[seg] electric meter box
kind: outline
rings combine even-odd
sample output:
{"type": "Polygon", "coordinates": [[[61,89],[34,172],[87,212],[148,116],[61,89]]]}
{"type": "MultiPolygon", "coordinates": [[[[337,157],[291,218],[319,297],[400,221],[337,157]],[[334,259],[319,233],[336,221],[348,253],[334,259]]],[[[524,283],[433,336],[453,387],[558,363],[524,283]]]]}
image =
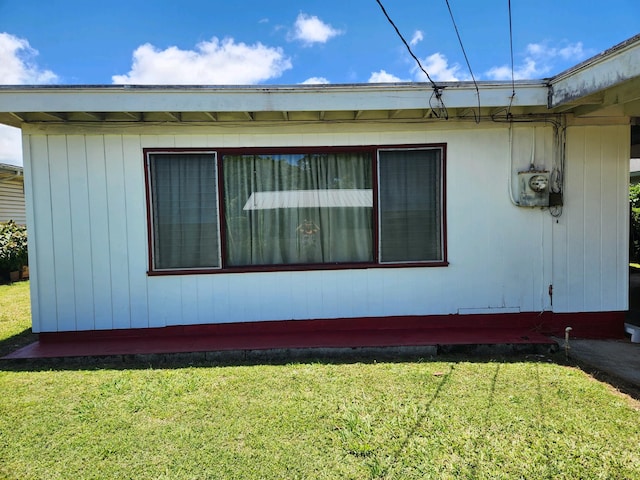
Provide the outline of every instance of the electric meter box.
{"type": "Polygon", "coordinates": [[[519,206],[528,207],[549,207],[549,172],[545,171],[539,171],[529,170],[518,173],[518,177],[519,197],[518,202],[519,206]]]}

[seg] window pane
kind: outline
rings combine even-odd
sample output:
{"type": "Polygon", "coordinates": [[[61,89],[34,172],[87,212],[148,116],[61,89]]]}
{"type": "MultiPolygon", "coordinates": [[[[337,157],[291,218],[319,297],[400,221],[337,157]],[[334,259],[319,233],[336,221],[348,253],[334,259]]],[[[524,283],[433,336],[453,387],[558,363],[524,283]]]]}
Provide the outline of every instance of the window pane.
{"type": "Polygon", "coordinates": [[[371,155],[367,154],[330,154],[227,155],[223,156],[227,262],[229,266],[371,262],[373,260],[371,155]]]}
{"type": "Polygon", "coordinates": [[[217,188],[215,156],[210,154],[150,154],[149,160],[151,191],[153,234],[153,261],[155,269],[179,269],[220,267],[220,262],[217,205],[217,188]]]}
{"type": "Polygon", "coordinates": [[[441,222],[441,149],[429,149],[427,150],[379,151],[379,200],[380,262],[415,262],[443,260],[441,222]]]}

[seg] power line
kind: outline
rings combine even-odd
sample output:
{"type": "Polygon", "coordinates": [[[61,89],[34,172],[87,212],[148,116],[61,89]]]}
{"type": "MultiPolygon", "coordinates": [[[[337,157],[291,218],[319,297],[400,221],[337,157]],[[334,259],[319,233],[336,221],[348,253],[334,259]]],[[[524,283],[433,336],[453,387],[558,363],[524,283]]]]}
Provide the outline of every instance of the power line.
{"type": "Polygon", "coordinates": [[[450,6],[449,0],[445,0],[447,5],[454,28],[466,62],[468,68],[472,78],[474,84],[478,99],[478,115],[476,118],[476,122],[479,123],[480,119],[480,94],[478,86],[465,50],[458,28],[453,15],[452,10],[450,6]]]}
{"type": "Polygon", "coordinates": [[[511,4],[511,0],[508,0],[508,11],[509,25],[510,47],[511,69],[512,90],[512,94],[510,100],[509,106],[507,112],[507,117],[509,117],[512,104],[516,94],[515,89],[514,66],[513,43],[512,13],[511,4]]]}
{"type": "Polygon", "coordinates": [[[401,40],[404,44],[412,58],[414,59],[420,69],[426,76],[432,85],[433,91],[434,91],[430,100],[430,107],[438,118],[442,115],[436,111],[431,104],[431,100],[435,96],[439,104],[438,109],[442,112],[445,119],[448,119],[448,113],[441,97],[443,89],[436,84],[429,75],[428,73],[412,50],[409,44],[400,31],[387,12],[381,1],[382,0],[376,0],[381,9],[388,21],[393,27],[401,40]]]}
{"type": "Polygon", "coordinates": [[[397,34],[404,44],[412,58],[415,60],[419,67],[426,76],[431,83],[434,89],[439,88],[431,78],[428,73],[422,65],[418,58],[413,52],[410,46],[396,25],[390,17],[380,0],[376,0],[381,9],[388,21],[394,28],[397,34]]]}

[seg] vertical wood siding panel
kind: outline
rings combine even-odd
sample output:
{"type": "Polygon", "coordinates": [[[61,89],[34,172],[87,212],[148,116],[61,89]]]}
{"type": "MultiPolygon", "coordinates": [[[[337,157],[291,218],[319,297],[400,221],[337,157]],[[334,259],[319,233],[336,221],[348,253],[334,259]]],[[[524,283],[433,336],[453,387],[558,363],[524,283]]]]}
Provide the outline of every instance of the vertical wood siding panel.
{"type": "Polygon", "coordinates": [[[149,327],[147,285],[147,250],[146,205],[144,171],[144,160],[139,136],[125,136],[123,140],[125,193],[128,247],[128,257],[131,318],[131,327],[136,328],[149,327]]]}
{"type": "Polygon", "coordinates": [[[624,149],[620,142],[619,128],[611,129],[605,137],[603,153],[603,164],[602,169],[604,173],[602,177],[603,205],[603,228],[601,238],[602,242],[600,250],[602,269],[601,308],[615,310],[618,303],[616,289],[620,271],[620,253],[617,248],[618,238],[624,229],[621,213],[619,209],[619,197],[620,193],[619,184],[619,175],[620,153],[624,149]]]}
{"type": "MultiPolygon", "coordinates": [[[[26,203],[26,216],[28,235],[35,231],[36,220],[34,202],[34,182],[33,161],[32,154],[37,152],[32,151],[31,142],[36,140],[29,135],[23,135],[24,186],[25,190],[25,196],[29,199],[26,203]]],[[[28,242],[28,253],[30,265],[30,296],[32,323],[32,331],[36,333],[40,332],[42,327],[39,284],[38,253],[36,246],[37,241],[32,235],[28,242]]]]}
{"type": "Polygon", "coordinates": [[[92,261],[92,283],[94,295],[94,317],[95,329],[113,329],[113,313],[111,279],[110,228],[109,229],[106,165],[104,137],[99,135],[88,135],[86,139],[88,188],[90,193],[89,200],[89,224],[92,261]]]}
{"type": "Polygon", "coordinates": [[[142,148],[156,148],[166,146],[161,143],[161,137],[157,135],[143,135],[140,139],[142,148]]]}
{"type": "Polygon", "coordinates": [[[187,325],[198,323],[198,299],[197,276],[188,276],[183,276],[180,280],[181,293],[180,302],[181,310],[179,324],[187,325]]]}
{"type": "Polygon", "coordinates": [[[106,135],[105,140],[107,191],[108,206],[109,244],[111,263],[111,278],[113,321],[113,328],[131,328],[131,317],[129,287],[129,270],[128,237],[126,213],[126,192],[124,174],[123,141],[122,136],[106,135]]]}
{"type": "Polygon", "coordinates": [[[213,318],[216,323],[230,322],[230,313],[235,309],[235,305],[232,303],[231,298],[228,279],[227,275],[217,275],[212,277],[211,288],[212,289],[208,294],[212,296],[213,300],[213,318]]]}
{"type": "Polygon", "coordinates": [[[360,290],[357,286],[365,280],[364,271],[354,271],[352,272],[344,272],[345,274],[341,276],[337,283],[336,301],[337,317],[342,316],[342,311],[347,316],[351,317],[358,316],[366,316],[366,309],[363,309],[365,296],[359,295],[360,290]]]}
{"type": "Polygon", "coordinates": [[[69,180],[69,190],[71,210],[71,232],[73,249],[68,258],[73,258],[75,299],[76,303],[76,328],[82,330],[95,328],[94,316],[93,277],[89,199],[85,137],[74,135],[67,137],[69,180]]]}
{"type": "Polygon", "coordinates": [[[567,231],[567,311],[580,311],[584,305],[584,244],[585,222],[584,204],[585,198],[585,175],[586,163],[585,156],[586,140],[584,129],[579,127],[570,127],[568,132],[567,149],[566,195],[565,206],[563,216],[566,215],[567,231]]]}
{"type": "Polygon", "coordinates": [[[179,325],[183,324],[182,317],[182,294],[181,277],[168,277],[150,277],[148,290],[149,322],[149,327],[162,327],[170,325],[179,325]]]}
{"type": "Polygon", "coordinates": [[[630,216],[629,187],[630,180],[629,165],[629,159],[631,156],[631,127],[620,127],[619,133],[618,182],[618,204],[617,211],[622,224],[618,229],[619,236],[617,245],[618,257],[618,265],[621,270],[618,275],[617,292],[618,305],[623,310],[628,310],[629,306],[629,252],[630,224],[629,220],[630,216]]]}
{"type": "Polygon", "coordinates": [[[372,269],[367,271],[368,303],[367,305],[369,309],[369,316],[377,316],[382,315],[385,309],[385,295],[386,291],[385,286],[385,278],[384,269],[372,269]]]}
{"type": "Polygon", "coordinates": [[[538,290],[540,295],[540,311],[544,310],[548,311],[552,310],[552,298],[549,294],[549,286],[553,284],[553,225],[556,220],[548,211],[545,210],[543,220],[543,235],[544,254],[541,260],[543,264],[543,273],[542,284],[540,285],[538,290]]]}
{"type": "Polygon", "coordinates": [[[196,278],[196,292],[197,302],[196,306],[197,310],[197,323],[201,324],[216,323],[214,297],[214,275],[201,275],[196,278]]]}
{"type": "Polygon", "coordinates": [[[597,127],[588,127],[586,131],[586,149],[588,153],[585,166],[584,199],[583,205],[584,211],[584,228],[583,232],[584,252],[583,262],[584,266],[584,308],[589,311],[596,311],[600,309],[602,304],[602,272],[603,268],[601,255],[602,247],[603,223],[606,214],[603,204],[605,193],[602,189],[602,177],[608,173],[604,171],[604,145],[605,139],[601,129],[597,127]]]}
{"type": "Polygon", "coordinates": [[[629,220],[630,216],[629,189],[630,176],[629,171],[629,159],[631,156],[631,127],[620,127],[619,134],[618,149],[618,200],[617,211],[621,224],[617,232],[619,233],[617,246],[619,271],[618,276],[617,290],[618,307],[624,310],[628,310],[629,306],[629,236],[630,224],[629,220]]]}
{"type": "Polygon", "coordinates": [[[204,146],[198,144],[194,137],[197,137],[194,135],[174,135],[174,146],[177,148],[184,148],[199,147],[204,146]]]}
{"type": "Polygon", "coordinates": [[[53,242],[55,270],[54,271],[59,331],[72,331],[76,330],[74,263],[72,253],[74,247],[72,233],[69,173],[66,136],[58,135],[50,135],[48,139],[51,191],[51,212],[53,228],[53,242]]]}
{"type": "MultiPolygon", "coordinates": [[[[553,289],[553,303],[552,307],[554,312],[566,312],[569,310],[568,295],[568,290],[569,286],[567,273],[568,243],[567,239],[568,235],[567,221],[567,216],[564,212],[563,215],[554,220],[553,229],[553,277],[552,281],[553,289]]],[[[565,206],[566,204],[566,193],[565,195],[565,206]]]]}

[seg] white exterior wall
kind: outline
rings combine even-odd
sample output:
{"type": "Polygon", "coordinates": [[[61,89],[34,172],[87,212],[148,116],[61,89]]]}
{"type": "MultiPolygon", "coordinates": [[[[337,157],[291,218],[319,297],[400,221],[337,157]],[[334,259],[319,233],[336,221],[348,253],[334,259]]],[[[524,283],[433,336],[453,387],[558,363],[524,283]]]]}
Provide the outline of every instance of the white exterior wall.
{"type": "Polygon", "coordinates": [[[481,125],[452,123],[425,126],[421,124],[315,125],[288,128],[264,126],[237,128],[224,127],[129,127],[124,135],[115,127],[86,127],[84,134],[64,134],[77,126],[26,127],[24,139],[28,226],[36,240],[29,244],[34,332],[47,332],[271,320],[528,311],[551,310],[548,286],[553,283],[555,311],[626,310],[626,217],[624,166],[625,133],[623,127],[574,127],[569,129],[566,208],[558,223],[546,210],[514,207],[509,198],[510,173],[527,168],[533,153],[535,163],[549,168],[553,152],[553,129],[548,126],[514,126],[511,147],[509,126],[487,122],[481,125]],[[448,267],[436,267],[155,276],[149,277],[143,147],[217,147],[377,145],[447,143],[446,178],[448,267]],[[513,149],[513,168],[509,160],[513,149]]]}
{"type": "Polygon", "coordinates": [[[4,181],[0,178],[0,222],[5,222],[12,220],[21,225],[26,224],[25,201],[22,180],[17,180],[4,181]]]}
{"type": "Polygon", "coordinates": [[[630,125],[615,126],[577,126],[568,128],[565,206],[564,213],[554,225],[554,248],[553,253],[554,275],[554,312],[588,312],[628,310],[629,199],[630,125]]]}

